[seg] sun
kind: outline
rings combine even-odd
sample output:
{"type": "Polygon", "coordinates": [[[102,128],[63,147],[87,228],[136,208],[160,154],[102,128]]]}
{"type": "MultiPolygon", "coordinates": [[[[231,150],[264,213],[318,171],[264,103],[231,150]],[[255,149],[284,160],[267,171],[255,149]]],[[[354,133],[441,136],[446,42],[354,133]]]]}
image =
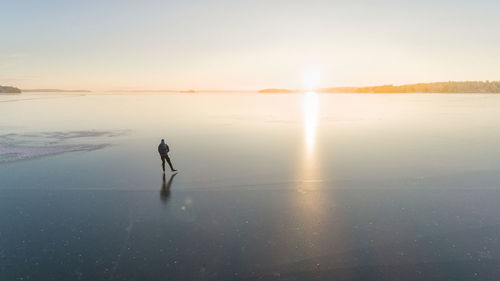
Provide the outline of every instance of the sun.
{"type": "Polygon", "coordinates": [[[302,86],[304,90],[311,91],[315,90],[319,85],[320,84],[321,76],[321,72],[317,69],[310,68],[302,72],[302,86]]]}

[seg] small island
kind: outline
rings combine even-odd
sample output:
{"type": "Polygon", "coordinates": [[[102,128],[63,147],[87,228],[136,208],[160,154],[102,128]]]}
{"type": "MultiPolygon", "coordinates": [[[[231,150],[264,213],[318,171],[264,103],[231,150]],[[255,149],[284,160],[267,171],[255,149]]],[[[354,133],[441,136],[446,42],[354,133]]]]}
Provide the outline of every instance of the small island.
{"type": "Polygon", "coordinates": [[[0,93],[21,93],[21,90],[17,88],[10,86],[0,86],[0,93]]]}
{"type": "Polygon", "coordinates": [[[257,92],[260,93],[294,93],[295,91],[287,89],[280,89],[274,88],[270,88],[268,89],[264,89],[257,92]]]}
{"type": "Polygon", "coordinates": [[[178,92],[182,93],[198,93],[196,91],[191,89],[192,90],[182,90],[178,92]]]}

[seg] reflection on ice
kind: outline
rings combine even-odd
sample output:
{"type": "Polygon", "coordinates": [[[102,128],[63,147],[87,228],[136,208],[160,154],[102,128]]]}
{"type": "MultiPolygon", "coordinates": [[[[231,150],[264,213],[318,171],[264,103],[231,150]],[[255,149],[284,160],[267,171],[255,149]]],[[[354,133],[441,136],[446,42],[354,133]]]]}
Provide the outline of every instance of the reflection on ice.
{"type": "Polygon", "coordinates": [[[167,183],[165,172],[162,177],[162,182],[160,195],[161,197],[161,199],[165,204],[168,200],[170,195],[170,191],[173,179],[177,174],[178,173],[174,173],[170,175],[168,182],[167,183]]]}
{"type": "Polygon", "coordinates": [[[316,93],[312,92],[309,92],[304,95],[304,118],[305,134],[306,152],[308,156],[313,152],[315,144],[316,136],[316,132],[318,117],[318,98],[316,93]]]}
{"type": "Polygon", "coordinates": [[[311,183],[318,181],[319,172],[317,163],[318,161],[315,151],[317,133],[319,108],[317,94],[313,92],[309,92],[304,95],[304,132],[305,144],[304,151],[304,155],[301,156],[302,160],[298,162],[302,164],[299,168],[300,172],[299,173],[302,185],[311,186],[311,183]]]}

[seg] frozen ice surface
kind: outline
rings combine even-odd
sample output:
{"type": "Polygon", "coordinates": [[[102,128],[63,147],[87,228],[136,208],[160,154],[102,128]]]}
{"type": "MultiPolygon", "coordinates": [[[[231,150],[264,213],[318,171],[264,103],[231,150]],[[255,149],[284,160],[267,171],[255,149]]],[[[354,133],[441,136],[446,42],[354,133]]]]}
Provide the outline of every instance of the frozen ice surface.
{"type": "Polygon", "coordinates": [[[498,280],[500,252],[500,145],[499,116],[500,95],[353,95],[161,94],[140,93],[136,94],[89,94],[67,98],[63,95],[23,94],[21,100],[0,103],[0,280],[399,280],[452,280],[457,281],[498,280]],[[171,147],[170,158],[180,173],[162,175],[157,145],[163,137],[171,147]]]}

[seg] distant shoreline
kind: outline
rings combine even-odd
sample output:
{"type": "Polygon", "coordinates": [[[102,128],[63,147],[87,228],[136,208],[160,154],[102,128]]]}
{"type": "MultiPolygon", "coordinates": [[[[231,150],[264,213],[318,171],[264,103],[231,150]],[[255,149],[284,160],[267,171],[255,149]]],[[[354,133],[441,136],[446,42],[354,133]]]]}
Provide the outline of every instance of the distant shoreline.
{"type": "Polygon", "coordinates": [[[104,92],[113,93],[113,92],[134,93],[142,93],[140,92],[147,93],[232,93],[236,92],[241,93],[255,93],[258,91],[252,90],[108,90],[106,91],[101,91],[104,92]]]}
{"type": "Polygon", "coordinates": [[[23,89],[20,91],[25,92],[84,92],[88,93],[89,92],[93,92],[89,90],[73,90],[55,89],[23,89]]]}

